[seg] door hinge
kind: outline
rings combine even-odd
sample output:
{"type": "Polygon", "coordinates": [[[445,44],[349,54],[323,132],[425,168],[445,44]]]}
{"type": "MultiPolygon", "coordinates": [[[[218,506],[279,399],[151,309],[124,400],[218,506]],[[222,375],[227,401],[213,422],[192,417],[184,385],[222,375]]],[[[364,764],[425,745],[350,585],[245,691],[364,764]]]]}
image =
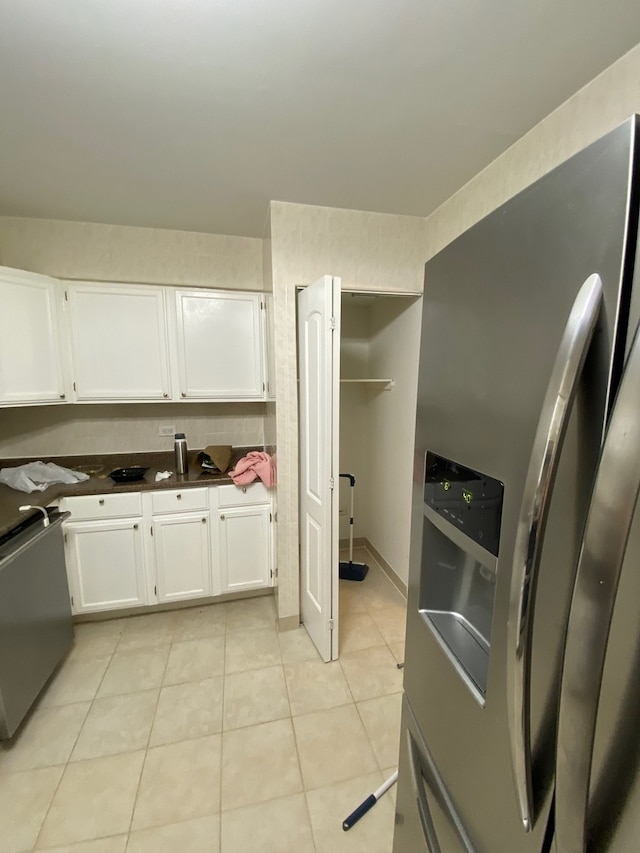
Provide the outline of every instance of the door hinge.
{"type": "Polygon", "coordinates": [[[71,595],[70,600],[71,606],[74,607],[74,597],[72,596],[71,595]]]}
{"type": "Polygon", "coordinates": [[[330,319],[329,323],[329,327],[332,331],[336,329],[336,320],[334,315],[330,319]]]}
{"type": "Polygon", "coordinates": [[[265,302],[261,300],[260,305],[261,310],[265,310],[265,302]]]}
{"type": "Polygon", "coordinates": [[[331,619],[329,621],[329,628],[332,632],[334,629],[334,621],[335,620],[331,619]]]}
{"type": "Polygon", "coordinates": [[[157,586],[154,586],[154,593],[157,597],[157,586]]]}
{"type": "Polygon", "coordinates": [[[77,388],[75,380],[73,383],[73,390],[76,391],[77,391],[77,388]]]}
{"type": "Polygon", "coordinates": [[[273,515],[271,512],[269,518],[271,524],[273,521],[273,515]]]}
{"type": "Polygon", "coordinates": [[[334,478],[332,476],[329,481],[329,486],[330,490],[334,490],[335,484],[334,478]]]}
{"type": "Polygon", "coordinates": [[[266,390],[266,385],[263,381],[262,386],[262,388],[263,394],[266,390]]]}
{"type": "Polygon", "coordinates": [[[150,532],[151,536],[155,535],[153,533],[153,526],[150,527],[150,532]]]}
{"type": "Polygon", "coordinates": [[[66,533],[64,533],[64,542],[67,543],[68,543],[68,534],[66,533]]]}
{"type": "Polygon", "coordinates": [[[65,289],[64,295],[65,301],[68,301],[68,293],[65,289]]]}

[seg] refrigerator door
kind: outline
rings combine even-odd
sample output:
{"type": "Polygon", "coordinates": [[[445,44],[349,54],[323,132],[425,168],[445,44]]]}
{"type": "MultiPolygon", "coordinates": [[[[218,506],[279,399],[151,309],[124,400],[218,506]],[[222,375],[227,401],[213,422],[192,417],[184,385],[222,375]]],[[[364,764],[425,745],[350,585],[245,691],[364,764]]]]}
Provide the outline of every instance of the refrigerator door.
{"type": "Polygon", "coordinates": [[[559,853],[584,853],[587,849],[620,853],[637,847],[640,799],[640,752],[637,733],[640,726],[640,572],[640,518],[636,509],[640,484],[640,326],[634,339],[625,372],[614,407],[600,461],[580,557],[570,615],[560,695],[556,780],[556,848],[559,853]]]}
{"type": "MultiPolygon", "coordinates": [[[[547,828],[553,789],[558,684],[573,581],[611,390],[617,382],[623,358],[629,286],[628,227],[636,123],[634,119],[559,167],[457,239],[426,265],[418,397],[404,689],[431,758],[475,853],[527,853],[541,851],[547,828]],[[548,510],[536,546],[537,582],[524,588],[529,597],[526,627],[527,661],[523,669],[522,740],[525,751],[523,767],[530,776],[530,828],[525,830],[521,797],[514,779],[513,702],[507,698],[517,689],[511,666],[515,617],[511,605],[517,539],[538,423],[563,337],[581,286],[596,273],[602,282],[602,308],[566,426],[564,445],[545,494],[548,510]],[[428,451],[504,484],[499,543],[494,566],[471,543],[471,537],[442,518],[438,526],[425,510],[425,470],[428,451]],[[474,691],[472,674],[466,679],[423,614],[426,578],[463,564],[470,590],[477,589],[491,620],[486,631],[486,675],[474,691]]],[[[395,853],[410,853],[398,830],[395,853]]],[[[442,853],[456,850],[454,843],[438,838],[442,853]]]]}

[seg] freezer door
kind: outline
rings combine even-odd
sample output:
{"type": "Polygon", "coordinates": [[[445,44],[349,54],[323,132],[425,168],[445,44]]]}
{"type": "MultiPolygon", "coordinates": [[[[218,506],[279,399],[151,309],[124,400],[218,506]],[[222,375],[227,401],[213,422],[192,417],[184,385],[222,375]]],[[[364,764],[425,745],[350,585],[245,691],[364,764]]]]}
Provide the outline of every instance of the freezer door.
{"type": "Polygon", "coordinates": [[[396,803],[395,829],[393,853],[467,853],[473,853],[473,848],[445,785],[438,772],[405,695],[403,699],[399,767],[400,774],[396,803]]]}
{"type": "Polygon", "coordinates": [[[587,849],[620,853],[637,848],[640,831],[640,627],[640,516],[637,510],[640,478],[640,326],[636,333],[625,372],[614,407],[600,461],[579,562],[569,622],[560,695],[556,780],[556,853],[584,853],[587,849]]]}
{"type": "MultiPolygon", "coordinates": [[[[558,695],[566,629],[577,562],[611,394],[621,372],[629,295],[629,249],[636,234],[629,235],[630,175],[637,127],[633,120],[590,147],[481,221],[426,265],[419,377],[408,600],[405,689],[424,741],[476,853],[539,853],[545,842],[554,787],[558,695]],[[486,632],[488,655],[485,691],[474,691],[424,619],[421,595],[424,567],[434,555],[430,545],[423,551],[425,527],[436,549],[442,526],[434,534],[424,508],[425,464],[429,451],[503,483],[504,495],[490,622],[486,632]],[[580,288],[594,274],[602,282],[602,306],[564,429],[564,441],[542,490],[545,517],[521,516],[528,496],[528,475],[537,445],[537,429],[567,325],[580,288]],[[516,563],[517,539],[525,531],[525,562],[516,563]],[[535,564],[538,577],[532,585],[529,568],[535,564]]],[[[468,548],[469,558],[493,574],[493,567],[468,548]]],[[[439,841],[443,853],[449,853],[447,842],[439,841]]]]}

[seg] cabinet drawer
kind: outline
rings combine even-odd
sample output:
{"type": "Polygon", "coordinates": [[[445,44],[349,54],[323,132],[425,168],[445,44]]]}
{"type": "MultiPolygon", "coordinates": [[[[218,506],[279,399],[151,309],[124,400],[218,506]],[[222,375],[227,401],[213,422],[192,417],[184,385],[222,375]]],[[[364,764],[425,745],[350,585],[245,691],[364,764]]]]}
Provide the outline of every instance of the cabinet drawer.
{"type": "Polygon", "coordinates": [[[77,496],[66,498],[62,501],[62,508],[72,514],[72,521],[92,519],[114,518],[132,516],[138,516],[142,514],[141,495],[138,491],[130,493],[121,493],[77,496]]]}
{"type": "Polygon", "coordinates": [[[251,504],[270,503],[269,491],[262,482],[257,481],[246,486],[222,485],[217,487],[218,507],[242,506],[251,504]]]}
{"type": "Polygon", "coordinates": [[[152,510],[154,514],[189,511],[194,510],[208,510],[208,492],[207,488],[187,488],[185,489],[158,491],[152,493],[152,510]]]}

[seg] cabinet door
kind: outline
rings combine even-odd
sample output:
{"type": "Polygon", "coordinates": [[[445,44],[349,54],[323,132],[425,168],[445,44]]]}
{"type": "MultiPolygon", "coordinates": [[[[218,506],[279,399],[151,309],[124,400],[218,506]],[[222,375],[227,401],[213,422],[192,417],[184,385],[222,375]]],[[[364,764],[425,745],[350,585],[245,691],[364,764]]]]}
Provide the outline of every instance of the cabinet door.
{"type": "Polygon", "coordinates": [[[61,287],[60,283],[50,278],[7,268],[0,268],[0,403],[60,402],[66,400],[63,376],[63,364],[58,326],[57,300],[61,287]]]}
{"type": "Polygon", "coordinates": [[[233,293],[176,290],[178,349],[178,362],[181,397],[197,399],[263,399],[265,392],[263,370],[262,299],[260,294],[241,292],[233,293]]]}
{"type": "Polygon", "coordinates": [[[262,505],[225,509],[219,513],[220,568],[221,572],[222,592],[231,592],[269,586],[271,582],[270,506],[262,505]]]}
{"type": "Polygon", "coordinates": [[[96,612],[147,604],[141,517],[117,520],[70,523],[65,524],[65,544],[68,576],[72,599],[73,613],[96,612]]]}
{"type": "Polygon", "coordinates": [[[68,289],[73,365],[76,396],[78,400],[160,400],[170,398],[170,388],[166,315],[163,289],[159,287],[82,284],[73,284],[68,289]]]}
{"type": "Polygon", "coordinates": [[[266,397],[270,400],[275,399],[276,395],[275,380],[275,340],[274,317],[274,302],[272,293],[265,294],[266,332],[266,345],[265,349],[266,367],[266,397]]]}
{"type": "Polygon", "coordinates": [[[208,512],[176,514],[154,517],[153,522],[154,550],[155,555],[158,602],[167,602],[211,595],[211,572],[208,512]]]}

